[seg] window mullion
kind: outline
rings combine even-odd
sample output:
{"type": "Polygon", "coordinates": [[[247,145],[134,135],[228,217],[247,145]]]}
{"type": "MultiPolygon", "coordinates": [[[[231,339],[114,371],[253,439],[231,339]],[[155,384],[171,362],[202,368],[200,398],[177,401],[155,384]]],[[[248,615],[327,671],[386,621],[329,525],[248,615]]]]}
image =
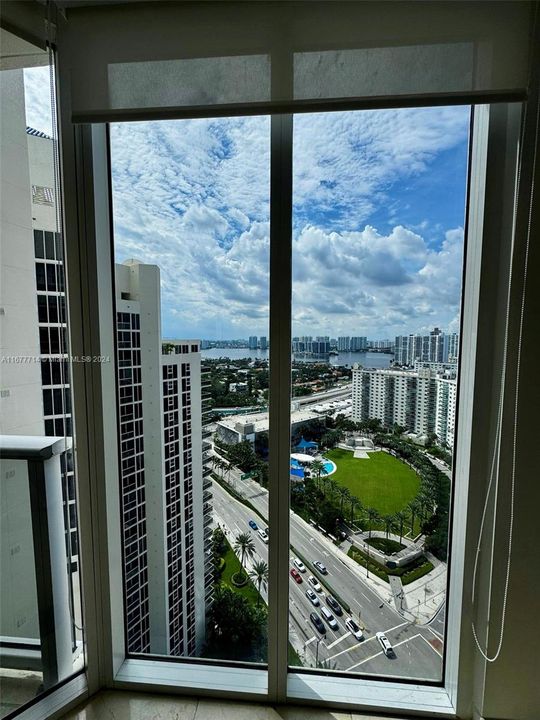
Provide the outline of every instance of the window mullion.
{"type": "Polygon", "coordinates": [[[268,642],[268,685],[269,699],[274,702],[285,701],[287,691],[288,633],[289,501],[291,368],[292,204],[292,137],[293,115],[274,115],[271,120],[270,256],[270,370],[269,447],[269,591],[268,642]]]}

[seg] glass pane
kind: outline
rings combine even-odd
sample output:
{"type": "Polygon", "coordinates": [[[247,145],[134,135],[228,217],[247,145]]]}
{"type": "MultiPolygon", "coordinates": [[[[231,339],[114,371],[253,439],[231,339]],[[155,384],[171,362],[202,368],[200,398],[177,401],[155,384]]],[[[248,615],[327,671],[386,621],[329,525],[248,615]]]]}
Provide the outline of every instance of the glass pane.
{"type": "Polygon", "coordinates": [[[115,240],[117,375],[121,452],[121,520],[124,560],[127,653],[265,663],[267,659],[267,506],[265,485],[267,476],[268,411],[269,119],[262,117],[123,124],[110,126],[115,240]],[[260,496],[255,503],[247,500],[253,494],[260,496]]]}
{"type": "Polygon", "coordinates": [[[2,453],[0,484],[1,511],[0,648],[0,717],[7,715],[84,667],[83,627],[80,597],[77,514],[71,426],[71,389],[68,371],[69,354],[65,313],[58,314],[65,301],[63,278],[63,238],[59,224],[60,209],[57,204],[56,147],[53,134],[49,55],[36,47],[30,55],[28,44],[3,31],[2,39],[9,48],[7,68],[1,71],[1,233],[0,304],[2,345],[0,418],[2,453]],[[40,448],[48,459],[35,460],[35,448],[40,448]]]}
{"type": "Polygon", "coordinates": [[[290,641],[296,653],[291,664],[358,674],[441,681],[443,666],[449,506],[455,419],[469,118],[470,108],[454,107],[295,115],[294,137],[293,300],[293,375],[291,465],[290,641]]]}

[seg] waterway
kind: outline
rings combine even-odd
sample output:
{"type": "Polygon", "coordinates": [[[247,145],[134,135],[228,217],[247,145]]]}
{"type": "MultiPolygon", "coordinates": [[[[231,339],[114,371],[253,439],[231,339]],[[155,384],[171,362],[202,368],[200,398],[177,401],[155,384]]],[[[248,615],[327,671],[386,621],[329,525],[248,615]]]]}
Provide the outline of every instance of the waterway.
{"type": "MultiPolygon", "coordinates": [[[[388,368],[393,358],[393,354],[368,352],[364,353],[358,353],[342,352],[337,355],[331,355],[329,361],[331,365],[338,366],[346,366],[351,367],[355,362],[369,368],[388,368]]],[[[251,350],[247,348],[209,348],[201,351],[202,358],[214,359],[227,358],[232,360],[248,358],[252,360],[267,360],[269,357],[269,350],[251,350]]]]}

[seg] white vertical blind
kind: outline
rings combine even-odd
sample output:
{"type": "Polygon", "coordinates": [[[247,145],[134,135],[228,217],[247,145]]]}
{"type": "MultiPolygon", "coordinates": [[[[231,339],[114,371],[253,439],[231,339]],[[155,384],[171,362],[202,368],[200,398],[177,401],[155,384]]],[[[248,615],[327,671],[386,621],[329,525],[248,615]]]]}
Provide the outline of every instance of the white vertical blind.
{"type": "Polygon", "coordinates": [[[58,29],[59,58],[64,70],[70,72],[73,119],[85,120],[129,117],[138,112],[147,118],[173,108],[182,114],[228,108],[248,112],[306,108],[322,101],[346,99],[462,96],[479,98],[490,94],[525,95],[528,69],[531,4],[527,2],[467,2],[443,2],[171,2],[70,8],[58,29]]]}

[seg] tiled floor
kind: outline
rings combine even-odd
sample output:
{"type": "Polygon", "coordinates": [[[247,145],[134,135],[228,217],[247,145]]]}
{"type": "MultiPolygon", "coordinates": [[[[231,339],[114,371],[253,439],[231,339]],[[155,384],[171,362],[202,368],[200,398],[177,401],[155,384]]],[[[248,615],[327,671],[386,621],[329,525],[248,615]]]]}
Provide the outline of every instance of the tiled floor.
{"type": "Polygon", "coordinates": [[[62,720],[389,720],[388,716],[384,717],[345,712],[332,712],[315,708],[287,707],[273,707],[250,703],[242,703],[230,701],[189,698],[115,691],[103,691],[87,702],[64,716],[62,720]]]}

